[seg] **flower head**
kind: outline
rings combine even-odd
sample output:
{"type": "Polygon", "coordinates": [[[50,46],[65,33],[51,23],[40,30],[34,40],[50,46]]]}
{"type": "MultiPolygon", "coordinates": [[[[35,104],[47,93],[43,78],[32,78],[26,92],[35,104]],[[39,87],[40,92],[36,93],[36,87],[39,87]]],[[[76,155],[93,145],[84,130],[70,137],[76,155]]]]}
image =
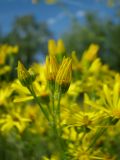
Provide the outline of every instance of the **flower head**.
{"type": "Polygon", "coordinates": [[[19,79],[23,86],[27,86],[31,84],[33,80],[33,77],[31,77],[30,73],[29,73],[22,63],[19,61],[18,62],[18,69],[17,67],[18,73],[18,79],[19,79]]]}
{"type": "Polygon", "coordinates": [[[55,55],[56,53],[56,44],[54,40],[52,39],[48,41],[48,51],[49,55],[55,55]]]}
{"type": "Polygon", "coordinates": [[[94,60],[95,59],[99,49],[99,46],[96,44],[91,44],[87,51],[85,51],[83,55],[83,59],[90,61],[94,60]]]}
{"type": "Polygon", "coordinates": [[[48,56],[50,57],[46,57],[46,77],[48,81],[55,81],[58,69],[58,64],[56,59],[55,56],[48,56]]]}
{"type": "Polygon", "coordinates": [[[69,87],[71,81],[72,71],[72,59],[70,58],[64,58],[62,62],[62,64],[61,64],[56,77],[56,81],[57,85],[61,86],[63,91],[63,92],[67,90],[69,87]]]}
{"type": "Polygon", "coordinates": [[[57,47],[56,50],[57,54],[61,54],[65,53],[65,47],[63,42],[60,38],[57,43],[57,47]]]}
{"type": "Polygon", "coordinates": [[[116,121],[120,119],[120,84],[117,82],[116,82],[112,90],[110,87],[109,89],[108,85],[104,84],[103,87],[103,93],[102,91],[101,96],[99,100],[95,100],[97,101],[95,102],[91,100],[86,96],[86,98],[85,103],[90,105],[95,108],[102,111],[103,113],[104,111],[104,116],[111,119],[112,120],[111,123],[118,122],[116,121]]]}

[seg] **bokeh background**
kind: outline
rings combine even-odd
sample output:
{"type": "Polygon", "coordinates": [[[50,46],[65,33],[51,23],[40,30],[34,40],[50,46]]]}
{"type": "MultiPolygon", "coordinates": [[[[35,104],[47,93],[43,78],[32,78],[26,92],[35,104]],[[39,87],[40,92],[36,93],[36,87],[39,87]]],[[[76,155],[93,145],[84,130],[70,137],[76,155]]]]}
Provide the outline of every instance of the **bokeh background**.
{"type": "Polygon", "coordinates": [[[112,69],[120,70],[120,15],[120,0],[45,0],[47,1],[41,0],[0,0],[0,43],[17,44],[21,47],[17,58],[20,59],[29,66],[34,60],[40,61],[44,61],[44,56],[47,52],[47,45],[48,39],[52,38],[56,39],[62,38],[65,43],[66,48],[69,54],[74,49],[77,53],[79,57],[80,57],[84,50],[92,43],[96,43],[100,45],[100,51],[99,53],[104,63],[108,63],[112,69]]]}

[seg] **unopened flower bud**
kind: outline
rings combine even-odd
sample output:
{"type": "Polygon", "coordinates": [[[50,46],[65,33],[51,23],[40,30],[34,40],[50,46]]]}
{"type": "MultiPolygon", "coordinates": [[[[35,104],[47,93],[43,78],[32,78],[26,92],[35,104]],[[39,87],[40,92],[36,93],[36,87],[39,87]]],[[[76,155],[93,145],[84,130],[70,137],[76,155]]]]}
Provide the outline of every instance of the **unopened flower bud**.
{"type": "Polygon", "coordinates": [[[55,56],[52,56],[48,57],[47,55],[46,60],[46,77],[48,81],[49,85],[50,88],[54,89],[56,76],[58,71],[58,64],[56,59],[55,56]]]}
{"type": "Polygon", "coordinates": [[[60,67],[57,74],[56,79],[56,84],[61,87],[62,93],[65,93],[68,89],[71,81],[72,69],[72,59],[70,58],[64,58],[60,67]]]}
{"type": "Polygon", "coordinates": [[[59,39],[57,43],[57,47],[56,50],[57,54],[64,54],[65,53],[65,49],[63,41],[60,39],[59,39]]]}
{"type": "Polygon", "coordinates": [[[48,41],[48,51],[49,55],[55,55],[56,53],[56,45],[55,41],[51,39],[51,40],[48,41]]]}
{"type": "Polygon", "coordinates": [[[18,74],[18,78],[24,87],[25,86],[29,86],[33,81],[30,74],[24,66],[19,60],[18,62],[18,69],[17,67],[18,74]]]}

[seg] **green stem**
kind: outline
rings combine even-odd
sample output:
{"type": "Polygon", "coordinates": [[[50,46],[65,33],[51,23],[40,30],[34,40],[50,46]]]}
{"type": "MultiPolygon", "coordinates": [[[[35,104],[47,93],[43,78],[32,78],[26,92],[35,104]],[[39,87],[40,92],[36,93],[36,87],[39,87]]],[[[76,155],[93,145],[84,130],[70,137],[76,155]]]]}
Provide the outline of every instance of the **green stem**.
{"type": "Polygon", "coordinates": [[[58,97],[57,110],[58,122],[60,128],[61,128],[60,125],[60,106],[61,94],[61,86],[59,89],[58,95],[57,99],[58,97]]]}
{"type": "MultiPolygon", "coordinates": [[[[102,128],[101,128],[97,131],[93,140],[90,145],[89,144],[88,150],[91,150],[91,154],[93,150],[97,140],[99,139],[97,138],[100,138],[107,129],[108,128],[104,127],[102,128]]],[[[111,124],[112,120],[110,121],[109,121],[106,119],[103,124],[105,126],[107,126],[111,124]]]]}
{"type": "Polygon", "coordinates": [[[85,136],[86,134],[86,132],[84,132],[79,141],[80,144],[82,144],[85,136]]]}
{"type": "Polygon", "coordinates": [[[51,116],[53,117],[53,113],[52,112],[49,104],[46,105],[51,116]]]}
{"type": "Polygon", "coordinates": [[[54,101],[54,94],[53,92],[51,96],[52,106],[53,114],[55,114],[55,110],[54,101]]]}
{"type": "Polygon", "coordinates": [[[28,87],[27,87],[33,96],[35,100],[40,107],[41,110],[48,121],[49,121],[49,118],[47,113],[42,106],[37,96],[36,95],[32,85],[28,87]]]}
{"type": "Polygon", "coordinates": [[[96,133],[95,137],[91,143],[88,148],[88,150],[91,150],[91,153],[95,145],[97,140],[99,139],[97,138],[100,138],[104,132],[105,132],[106,128],[102,128],[96,133]]]}

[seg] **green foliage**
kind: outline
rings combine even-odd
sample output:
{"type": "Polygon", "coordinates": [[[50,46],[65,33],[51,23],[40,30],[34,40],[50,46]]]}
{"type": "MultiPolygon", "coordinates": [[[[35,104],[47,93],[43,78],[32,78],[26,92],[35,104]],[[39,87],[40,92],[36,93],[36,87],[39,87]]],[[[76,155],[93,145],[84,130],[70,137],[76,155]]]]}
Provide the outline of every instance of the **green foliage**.
{"type": "Polygon", "coordinates": [[[80,58],[82,54],[85,48],[86,48],[92,43],[96,43],[100,45],[101,47],[100,52],[99,52],[103,62],[109,64],[111,68],[118,70],[120,70],[120,60],[119,62],[120,56],[120,24],[109,21],[110,20],[106,21],[102,20],[93,14],[87,14],[86,17],[86,22],[84,25],[80,25],[78,22],[74,22],[72,25],[71,30],[64,34],[63,38],[67,48],[69,52],[75,50],[80,58]]]}

